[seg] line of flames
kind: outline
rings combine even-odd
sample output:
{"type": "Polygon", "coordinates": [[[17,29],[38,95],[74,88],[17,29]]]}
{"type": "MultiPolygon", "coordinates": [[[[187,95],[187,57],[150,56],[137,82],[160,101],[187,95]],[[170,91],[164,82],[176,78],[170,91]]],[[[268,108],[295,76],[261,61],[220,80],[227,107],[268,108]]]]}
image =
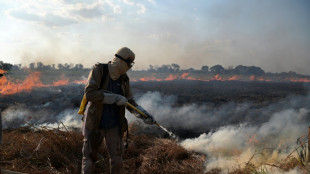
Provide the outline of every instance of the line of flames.
{"type": "MultiPolygon", "coordinates": [[[[0,94],[3,95],[9,95],[14,94],[25,91],[28,92],[32,90],[34,88],[49,87],[58,86],[62,86],[67,85],[71,83],[81,84],[82,83],[86,83],[86,81],[85,80],[81,81],[76,81],[70,82],[70,80],[65,78],[63,74],[60,78],[60,80],[55,81],[54,80],[52,84],[43,84],[41,80],[40,79],[41,73],[39,72],[31,72],[22,82],[21,80],[11,81],[9,80],[4,76],[0,78],[0,86],[1,86],[0,90],[0,94]]],[[[0,73],[7,73],[4,71],[0,71],[0,73]]]]}
{"type": "MultiPolygon", "coordinates": [[[[58,86],[62,86],[75,83],[76,84],[85,84],[87,80],[74,81],[70,81],[70,80],[65,78],[64,75],[60,76],[60,80],[56,81],[55,82],[54,80],[52,84],[43,84],[41,80],[40,79],[41,73],[39,72],[31,72],[23,81],[19,80],[17,80],[14,82],[9,80],[4,76],[0,78],[0,94],[5,95],[9,95],[25,91],[30,91],[34,88],[47,87],[58,86]]],[[[130,81],[163,81],[184,80],[208,81],[232,81],[241,80],[240,76],[236,75],[230,77],[225,79],[223,78],[218,74],[213,77],[214,78],[208,79],[203,79],[191,77],[189,73],[184,73],[180,75],[169,74],[169,76],[164,78],[160,78],[156,77],[156,74],[152,74],[151,77],[144,77],[137,79],[133,79],[130,81]]],[[[293,78],[289,79],[284,79],[284,81],[297,82],[310,82],[310,78],[293,78]]],[[[273,80],[267,79],[266,79],[252,75],[253,76],[250,76],[248,80],[253,81],[263,81],[268,82],[273,80]]],[[[0,69],[0,74],[6,73],[6,71],[0,69]]]]}

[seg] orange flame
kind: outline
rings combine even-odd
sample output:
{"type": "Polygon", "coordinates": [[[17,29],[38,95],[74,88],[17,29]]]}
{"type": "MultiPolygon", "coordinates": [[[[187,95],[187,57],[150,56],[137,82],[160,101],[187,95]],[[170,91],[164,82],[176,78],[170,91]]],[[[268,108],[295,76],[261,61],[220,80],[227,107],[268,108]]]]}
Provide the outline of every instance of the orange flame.
{"type": "Polygon", "coordinates": [[[289,81],[294,82],[310,82],[310,79],[306,78],[290,78],[289,81]]]}
{"type": "Polygon", "coordinates": [[[237,75],[235,75],[233,76],[228,79],[228,81],[239,80],[239,76],[237,75]]]}
{"type": "Polygon", "coordinates": [[[169,74],[169,76],[163,80],[168,81],[179,79],[178,78],[178,76],[177,75],[169,74]]]}
{"type": "Polygon", "coordinates": [[[61,80],[55,81],[53,82],[53,86],[63,86],[68,84],[69,82],[69,81],[67,78],[66,80],[63,74],[61,77],[61,80]]]}
{"type": "MultiPolygon", "coordinates": [[[[4,95],[8,95],[13,94],[24,91],[30,91],[34,88],[42,87],[59,86],[67,85],[71,83],[80,84],[86,84],[87,80],[76,80],[72,82],[68,79],[66,79],[63,74],[58,81],[53,81],[53,84],[43,84],[40,79],[41,72],[32,72],[27,76],[25,80],[21,81],[17,80],[14,82],[9,80],[4,76],[0,78],[0,84],[1,88],[0,90],[0,94],[4,95]]],[[[132,79],[132,81],[162,81],[183,80],[187,80],[210,81],[224,81],[243,80],[237,75],[235,75],[224,79],[224,78],[217,74],[210,79],[206,79],[196,78],[190,75],[190,73],[176,74],[170,74],[166,77],[157,78],[160,76],[154,73],[149,77],[142,77],[138,79],[132,79]]],[[[310,82],[310,78],[287,78],[282,81],[299,82],[310,82]]],[[[267,79],[262,78],[264,77],[256,77],[255,75],[251,75],[248,80],[255,81],[264,81],[268,82],[273,80],[267,79]]],[[[6,71],[0,69],[0,73],[6,73],[6,71]]]]}
{"type": "Polygon", "coordinates": [[[222,77],[221,78],[219,74],[217,74],[210,80],[222,81],[223,80],[222,77]]]}
{"type": "Polygon", "coordinates": [[[248,78],[252,81],[255,81],[256,80],[256,76],[254,75],[252,75],[248,78]]]}
{"type": "Polygon", "coordinates": [[[150,77],[143,77],[138,80],[142,81],[162,81],[162,80],[155,77],[156,74],[152,74],[152,76],[150,77]]]}
{"type": "Polygon", "coordinates": [[[7,72],[7,71],[0,69],[0,74],[3,74],[7,72]]]}
{"type": "Polygon", "coordinates": [[[87,82],[87,80],[76,80],[74,81],[73,82],[73,83],[78,84],[86,84],[87,82]]]}
{"type": "MultiPolygon", "coordinates": [[[[46,87],[57,86],[61,86],[68,85],[69,83],[69,79],[67,79],[62,75],[60,80],[52,82],[54,83],[52,84],[43,84],[41,80],[40,79],[41,73],[39,72],[32,72],[24,79],[26,80],[20,81],[18,80],[14,82],[9,80],[4,76],[5,77],[0,78],[0,84],[1,88],[0,90],[0,94],[5,95],[9,95],[25,91],[29,92],[30,91],[34,88],[46,87]]],[[[74,83],[80,84],[82,83],[86,83],[86,80],[82,80],[84,81],[75,81],[71,83],[74,83]]]]}
{"type": "Polygon", "coordinates": [[[273,80],[267,79],[262,78],[264,77],[256,77],[255,75],[251,75],[249,78],[249,80],[254,81],[262,81],[269,82],[273,80]]]}
{"type": "Polygon", "coordinates": [[[1,94],[8,95],[17,93],[23,91],[29,91],[34,87],[44,87],[43,83],[41,82],[39,78],[40,74],[39,72],[34,72],[26,77],[26,78],[23,82],[19,83],[14,82],[7,80],[7,78],[6,77],[2,77],[0,80],[1,87],[0,92],[1,94]]]}

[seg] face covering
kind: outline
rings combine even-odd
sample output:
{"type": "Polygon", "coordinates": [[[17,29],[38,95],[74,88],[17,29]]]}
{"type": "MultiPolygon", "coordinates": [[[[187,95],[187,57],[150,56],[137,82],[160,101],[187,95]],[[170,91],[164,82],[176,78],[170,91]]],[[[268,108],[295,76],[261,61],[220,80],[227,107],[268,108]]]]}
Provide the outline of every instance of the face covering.
{"type": "Polygon", "coordinates": [[[117,80],[120,76],[126,73],[130,68],[125,61],[124,61],[120,59],[115,57],[110,64],[108,64],[110,78],[113,80],[117,80]]]}

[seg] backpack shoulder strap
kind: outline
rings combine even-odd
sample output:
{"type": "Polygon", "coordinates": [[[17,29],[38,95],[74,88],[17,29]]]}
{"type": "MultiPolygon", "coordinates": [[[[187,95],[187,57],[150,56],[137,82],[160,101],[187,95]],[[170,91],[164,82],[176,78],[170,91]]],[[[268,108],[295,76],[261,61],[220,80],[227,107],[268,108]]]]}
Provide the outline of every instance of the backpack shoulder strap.
{"type": "Polygon", "coordinates": [[[102,77],[100,83],[100,88],[98,89],[101,89],[103,85],[104,82],[108,76],[109,72],[108,74],[108,64],[101,64],[103,69],[103,72],[102,77]]]}
{"type": "MultiPolygon", "coordinates": [[[[100,66],[101,65],[103,69],[103,72],[102,77],[100,83],[100,88],[98,89],[101,89],[103,85],[103,84],[107,77],[109,73],[108,72],[108,64],[96,64],[100,66]]],[[[79,114],[83,115],[82,120],[84,120],[84,111],[85,113],[86,106],[88,102],[86,99],[85,93],[84,92],[83,98],[81,102],[80,107],[78,113],[79,114]]]]}

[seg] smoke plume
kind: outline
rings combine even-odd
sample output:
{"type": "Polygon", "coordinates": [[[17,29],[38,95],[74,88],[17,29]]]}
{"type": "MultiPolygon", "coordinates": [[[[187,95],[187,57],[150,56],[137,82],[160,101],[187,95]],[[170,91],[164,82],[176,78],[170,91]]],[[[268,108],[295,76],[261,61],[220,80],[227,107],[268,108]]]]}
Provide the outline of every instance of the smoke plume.
{"type": "MultiPolygon", "coordinates": [[[[177,98],[176,96],[165,96],[157,92],[147,92],[137,100],[145,109],[154,114],[155,119],[160,123],[171,130],[188,135],[186,132],[201,133],[198,137],[194,138],[183,139],[180,144],[188,150],[206,154],[208,157],[206,161],[206,171],[216,168],[220,168],[226,171],[239,167],[244,167],[254,154],[254,158],[250,162],[256,165],[261,166],[274,173],[283,172],[264,164],[273,164],[286,158],[296,147],[296,140],[307,133],[308,126],[310,125],[310,95],[304,96],[292,96],[268,106],[259,106],[249,103],[234,103],[232,102],[225,104],[218,108],[206,105],[188,104],[178,107],[172,107],[177,98]]],[[[287,173],[298,173],[297,169],[287,173]]]]}

